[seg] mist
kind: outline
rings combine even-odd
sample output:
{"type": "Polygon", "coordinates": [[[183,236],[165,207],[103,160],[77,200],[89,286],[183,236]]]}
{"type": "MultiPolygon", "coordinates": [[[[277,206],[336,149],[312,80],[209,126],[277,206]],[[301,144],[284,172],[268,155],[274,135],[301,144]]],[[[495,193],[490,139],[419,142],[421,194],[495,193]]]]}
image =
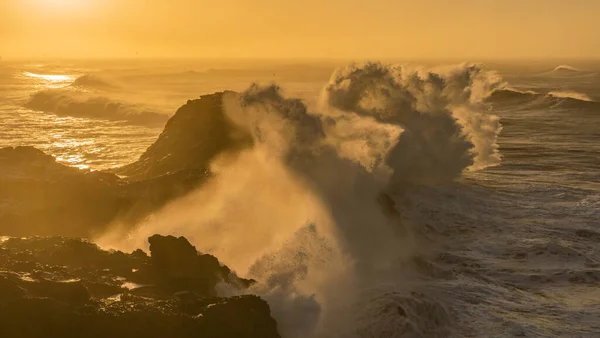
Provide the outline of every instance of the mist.
{"type": "Polygon", "coordinates": [[[356,321],[356,327],[347,325],[360,316],[356,309],[365,292],[389,284],[387,279],[392,277],[397,288],[403,289],[402,277],[393,269],[418,254],[426,254],[427,248],[418,245],[408,225],[399,214],[390,211],[380,197],[393,187],[395,196],[410,194],[410,186],[416,184],[450,182],[466,170],[474,170],[499,163],[496,141],[500,128],[498,121],[489,111],[483,101],[503,83],[498,76],[471,65],[461,65],[440,71],[422,69],[414,70],[392,65],[370,63],[337,70],[323,90],[321,112],[311,112],[301,100],[284,96],[282,89],[274,85],[253,85],[242,93],[226,93],[223,98],[223,111],[232,122],[252,135],[255,146],[237,153],[225,152],[209,164],[213,177],[196,191],[170,204],[133,228],[123,224],[115,224],[112,231],[96,239],[100,246],[128,250],[145,246],[145,239],[156,232],[187,237],[200,251],[213,254],[238,273],[261,281],[251,289],[268,300],[285,337],[321,337],[344,336],[366,324],[356,321]]]}

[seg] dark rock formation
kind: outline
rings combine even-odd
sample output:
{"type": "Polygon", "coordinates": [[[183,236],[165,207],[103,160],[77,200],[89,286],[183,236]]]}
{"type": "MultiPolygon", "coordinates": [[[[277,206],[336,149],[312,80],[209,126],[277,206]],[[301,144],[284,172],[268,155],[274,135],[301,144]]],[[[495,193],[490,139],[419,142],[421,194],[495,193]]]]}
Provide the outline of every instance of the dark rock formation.
{"type": "Polygon", "coordinates": [[[56,163],[54,158],[32,147],[0,148],[0,219],[2,223],[0,235],[12,235],[17,236],[62,234],[81,236],[88,234],[90,229],[96,229],[110,222],[119,211],[122,200],[119,189],[119,178],[112,174],[82,171],[56,163]]]}
{"type": "Polygon", "coordinates": [[[218,154],[251,146],[251,136],[230,122],[223,112],[222,101],[225,93],[216,93],[191,101],[181,107],[169,121],[160,137],[136,162],[116,170],[115,173],[128,176],[125,180],[112,173],[84,171],[58,164],[52,157],[32,147],[0,148],[0,219],[2,223],[0,235],[17,236],[50,236],[59,235],[79,237],[86,237],[103,231],[107,225],[116,220],[132,224],[174,199],[182,196],[196,188],[210,176],[208,168],[210,161],[218,154]]]}
{"type": "MultiPolygon", "coordinates": [[[[150,239],[153,249],[150,257],[138,250],[131,254],[104,251],[88,241],[60,237],[20,239],[12,238],[0,243],[0,337],[166,337],[249,337],[274,338],[279,337],[267,303],[254,295],[220,298],[215,296],[214,287],[217,281],[226,283],[239,279],[213,256],[198,254],[185,238],[154,236],[150,239]],[[182,259],[192,266],[170,265],[182,259]],[[211,276],[211,289],[202,278],[211,276]],[[184,276],[187,283],[176,283],[184,276]]],[[[233,287],[245,287],[237,282],[233,287]]]]}
{"type": "Polygon", "coordinates": [[[158,271],[157,275],[160,280],[172,290],[181,289],[191,289],[198,290],[205,294],[214,294],[216,284],[222,281],[235,285],[241,288],[245,288],[251,285],[254,281],[239,278],[226,266],[222,266],[216,257],[208,254],[199,254],[194,246],[193,246],[183,237],[179,237],[155,235],[149,238],[152,266],[158,271]]]}
{"type": "Polygon", "coordinates": [[[164,130],[155,143],[150,146],[138,161],[114,171],[121,175],[126,175],[136,179],[147,179],[183,170],[191,170],[206,169],[215,156],[226,151],[233,151],[252,145],[252,139],[249,134],[235,125],[227,118],[223,111],[223,95],[236,95],[231,92],[225,92],[202,96],[200,99],[189,101],[183,106],[178,109],[176,113],[167,123],[164,130]]]}
{"type": "MultiPolygon", "coordinates": [[[[249,295],[229,298],[217,298],[216,285],[223,283],[242,291],[255,281],[240,278],[214,256],[199,253],[185,238],[166,237],[155,235],[149,239],[151,256],[138,249],[130,254],[117,251],[105,251],[88,241],[64,237],[0,238],[0,337],[155,337],[278,338],[277,328],[267,303],[258,297],[249,295]]],[[[113,173],[84,171],[58,164],[52,157],[32,147],[0,148],[0,236],[57,236],[88,237],[103,230],[107,225],[116,220],[125,220],[132,224],[176,198],[189,192],[210,178],[209,163],[218,154],[251,146],[251,138],[226,118],[222,106],[223,92],[186,103],[172,118],[159,138],[142,156],[139,161],[114,171],[129,177],[121,178],[113,173]]]]}
{"type": "Polygon", "coordinates": [[[181,196],[192,190],[207,179],[209,175],[208,171],[193,170],[183,171],[143,181],[130,182],[110,173],[84,171],[57,163],[53,157],[31,147],[0,148],[0,219],[2,223],[0,235],[15,236],[46,236],[61,235],[77,237],[87,237],[101,231],[114,220],[118,219],[132,223],[158,209],[171,200],[181,196]]]}

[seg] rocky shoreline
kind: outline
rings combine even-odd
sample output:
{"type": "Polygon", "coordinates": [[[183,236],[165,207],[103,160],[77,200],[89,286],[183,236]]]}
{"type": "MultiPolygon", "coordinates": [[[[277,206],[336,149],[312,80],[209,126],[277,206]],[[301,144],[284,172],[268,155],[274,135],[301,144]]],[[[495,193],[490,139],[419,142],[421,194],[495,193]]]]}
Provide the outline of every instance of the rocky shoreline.
{"type": "Polygon", "coordinates": [[[245,294],[255,281],[241,278],[211,255],[201,254],[184,238],[156,235],[149,238],[150,256],[141,250],[130,253],[103,250],[86,239],[102,233],[111,223],[134,224],[171,201],[197,188],[211,176],[209,162],[219,154],[251,146],[251,138],[225,117],[222,105],[223,93],[217,93],[186,102],[169,121],[156,142],[135,163],[107,172],[81,170],[57,163],[54,158],[33,147],[0,148],[0,237],[0,252],[0,337],[156,337],[279,338],[276,321],[271,317],[269,305],[259,297],[245,294]],[[225,298],[218,296],[217,286],[224,286],[238,296],[225,298]]]}
{"type": "Polygon", "coordinates": [[[188,102],[179,109],[166,125],[161,135],[136,162],[107,172],[81,170],[58,163],[54,158],[33,147],[11,147],[0,149],[0,218],[2,225],[0,236],[68,236],[89,238],[104,231],[111,222],[119,221],[124,224],[133,224],[175,199],[197,188],[211,176],[209,166],[212,159],[221,153],[238,150],[251,145],[251,138],[225,116],[222,105],[223,93],[215,93],[188,102]]]}
{"type": "Polygon", "coordinates": [[[60,237],[5,238],[0,245],[0,337],[191,337],[237,337],[278,338],[277,324],[271,316],[269,305],[257,296],[243,295],[226,298],[217,296],[216,285],[224,285],[242,295],[254,281],[240,278],[211,255],[199,253],[185,238],[155,235],[149,238],[150,256],[140,250],[128,254],[118,251],[104,251],[86,240],[60,237]]]}

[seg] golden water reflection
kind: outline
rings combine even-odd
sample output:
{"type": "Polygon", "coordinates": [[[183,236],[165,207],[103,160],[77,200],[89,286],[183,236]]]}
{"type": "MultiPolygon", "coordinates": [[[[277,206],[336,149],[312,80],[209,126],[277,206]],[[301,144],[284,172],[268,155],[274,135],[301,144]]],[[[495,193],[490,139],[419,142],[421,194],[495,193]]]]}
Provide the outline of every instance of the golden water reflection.
{"type": "Polygon", "coordinates": [[[67,75],[58,75],[38,74],[28,72],[24,72],[23,74],[29,77],[40,79],[52,82],[65,82],[72,81],[74,77],[67,75]]]}

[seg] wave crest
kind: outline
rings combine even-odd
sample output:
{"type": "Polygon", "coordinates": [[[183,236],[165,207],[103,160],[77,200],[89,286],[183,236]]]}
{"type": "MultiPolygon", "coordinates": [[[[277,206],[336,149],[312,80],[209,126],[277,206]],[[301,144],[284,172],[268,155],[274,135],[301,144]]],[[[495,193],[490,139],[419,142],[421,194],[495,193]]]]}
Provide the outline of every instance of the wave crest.
{"type": "Polygon", "coordinates": [[[75,79],[71,85],[71,86],[76,87],[80,87],[98,89],[104,90],[111,89],[115,89],[119,88],[119,86],[105,78],[98,75],[90,74],[85,74],[75,79]]]}
{"type": "Polygon", "coordinates": [[[547,95],[552,97],[559,98],[566,98],[573,99],[581,101],[593,102],[593,101],[589,96],[585,94],[572,91],[552,91],[547,94],[547,95]]]}
{"type": "Polygon", "coordinates": [[[579,72],[580,70],[574,67],[567,65],[560,65],[553,69],[553,72],[579,72]]]}
{"type": "Polygon", "coordinates": [[[505,104],[514,105],[525,105],[526,108],[533,109],[533,108],[550,110],[557,109],[567,109],[576,112],[580,110],[594,112],[600,110],[600,103],[593,100],[587,95],[582,93],[571,91],[551,91],[545,94],[528,91],[523,91],[507,88],[506,89],[496,90],[489,99],[491,103],[503,105],[505,104]]]}
{"type": "Polygon", "coordinates": [[[83,93],[79,93],[63,90],[49,90],[35,93],[30,97],[29,101],[24,104],[26,108],[38,111],[53,113],[60,116],[68,116],[81,118],[102,119],[117,121],[125,121],[135,124],[153,126],[161,126],[165,124],[169,117],[167,115],[151,111],[139,106],[109,99],[110,98],[99,96],[90,96],[83,93]]]}

